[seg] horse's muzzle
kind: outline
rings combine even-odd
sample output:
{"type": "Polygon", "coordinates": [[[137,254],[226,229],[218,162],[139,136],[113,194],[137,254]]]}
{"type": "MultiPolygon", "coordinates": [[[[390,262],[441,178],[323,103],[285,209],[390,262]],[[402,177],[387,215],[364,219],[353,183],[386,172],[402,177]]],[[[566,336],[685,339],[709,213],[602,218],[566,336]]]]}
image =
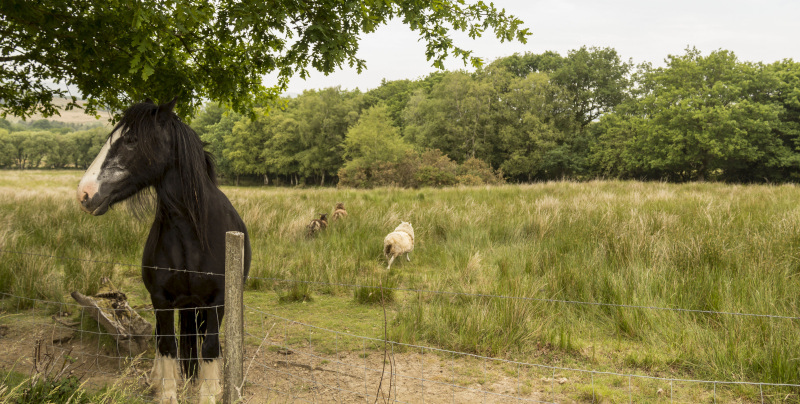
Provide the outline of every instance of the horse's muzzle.
{"type": "Polygon", "coordinates": [[[97,191],[97,187],[90,184],[82,184],[78,187],[77,198],[80,204],[82,210],[95,216],[105,214],[109,207],[108,198],[103,196],[97,191]]]}

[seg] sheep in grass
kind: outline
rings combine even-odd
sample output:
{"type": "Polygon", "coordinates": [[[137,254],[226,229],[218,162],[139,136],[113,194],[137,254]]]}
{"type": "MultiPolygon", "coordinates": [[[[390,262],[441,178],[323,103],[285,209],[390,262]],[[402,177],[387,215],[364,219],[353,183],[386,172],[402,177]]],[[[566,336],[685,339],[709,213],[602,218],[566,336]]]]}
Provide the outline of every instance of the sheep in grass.
{"type": "Polygon", "coordinates": [[[412,225],[408,222],[401,222],[401,224],[392,232],[387,235],[384,240],[384,254],[388,261],[387,269],[390,269],[391,265],[396,257],[405,253],[408,261],[410,261],[409,253],[414,249],[414,231],[412,225]]]}
{"type": "Polygon", "coordinates": [[[347,217],[348,214],[342,202],[338,202],[335,207],[332,217],[333,220],[343,219],[347,217]]]}
{"type": "Polygon", "coordinates": [[[318,232],[327,229],[327,214],[320,214],[320,218],[312,220],[307,227],[307,237],[312,237],[318,232]]]}

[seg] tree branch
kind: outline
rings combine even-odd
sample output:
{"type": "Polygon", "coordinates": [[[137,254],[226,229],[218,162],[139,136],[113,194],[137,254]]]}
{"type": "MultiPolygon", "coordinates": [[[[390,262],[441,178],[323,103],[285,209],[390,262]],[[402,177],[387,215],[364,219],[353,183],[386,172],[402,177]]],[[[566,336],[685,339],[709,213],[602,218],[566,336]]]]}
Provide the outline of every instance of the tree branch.
{"type": "Polygon", "coordinates": [[[29,58],[25,55],[17,55],[15,56],[6,56],[0,57],[0,62],[6,62],[23,61],[29,58]]]}

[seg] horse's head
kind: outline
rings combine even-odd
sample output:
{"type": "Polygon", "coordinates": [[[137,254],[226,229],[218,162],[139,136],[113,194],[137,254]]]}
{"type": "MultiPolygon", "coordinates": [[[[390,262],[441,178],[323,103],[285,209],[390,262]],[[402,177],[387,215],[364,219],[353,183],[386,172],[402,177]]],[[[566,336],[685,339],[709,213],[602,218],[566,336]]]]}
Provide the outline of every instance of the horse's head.
{"type": "Polygon", "coordinates": [[[166,134],[165,123],[177,119],[172,111],[177,100],[160,105],[153,104],[149,99],[142,103],[136,104],[128,108],[109,136],[106,142],[80,181],[77,191],[77,197],[83,210],[96,216],[104,214],[109,207],[134,195],[143,189],[153,184],[163,172],[170,159],[172,138],[166,134]]]}

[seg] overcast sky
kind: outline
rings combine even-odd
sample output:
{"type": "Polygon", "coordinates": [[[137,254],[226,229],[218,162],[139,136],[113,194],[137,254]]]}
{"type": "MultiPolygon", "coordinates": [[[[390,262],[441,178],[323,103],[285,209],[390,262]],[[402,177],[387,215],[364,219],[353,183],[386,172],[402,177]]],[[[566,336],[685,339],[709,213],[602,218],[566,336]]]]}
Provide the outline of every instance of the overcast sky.
{"type": "MultiPolygon", "coordinates": [[[[660,1],[638,0],[571,0],[565,1],[523,0],[494,0],[495,5],[520,18],[533,34],[525,45],[516,42],[501,43],[489,32],[475,42],[464,35],[456,35],[456,43],[489,62],[500,57],[527,52],[540,53],[551,49],[565,56],[568,51],[582,46],[613,47],[624,60],[632,59],[635,64],[648,61],[660,66],[668,54],[683,54],[687,46],[694,46],[705,55],[716,49],[732,50],[741,61],[759,61],[768,63],[787,58],[800,62],[800,0],[727,1],[685,0],[660,1]]],[[[358,56],[366,60],[367,70],[358,75],[354,69],[347,68],[327,76],[314,70],[306,81],[295,77],[290,84],[288,93],[300,93],[304,90],[340,86],[345,89],[369,90],[380,85],[381,80],[418,79],[435,70],[425,58],[425,46],[412,31],[399,21],[394,21],[361,38],[358,56]]],[[[467,69],[460,60],[451,59],[445,64],[448,70],[467,69]]],[[[268,77],[264,84],[273,84],[268,77]]]]}

